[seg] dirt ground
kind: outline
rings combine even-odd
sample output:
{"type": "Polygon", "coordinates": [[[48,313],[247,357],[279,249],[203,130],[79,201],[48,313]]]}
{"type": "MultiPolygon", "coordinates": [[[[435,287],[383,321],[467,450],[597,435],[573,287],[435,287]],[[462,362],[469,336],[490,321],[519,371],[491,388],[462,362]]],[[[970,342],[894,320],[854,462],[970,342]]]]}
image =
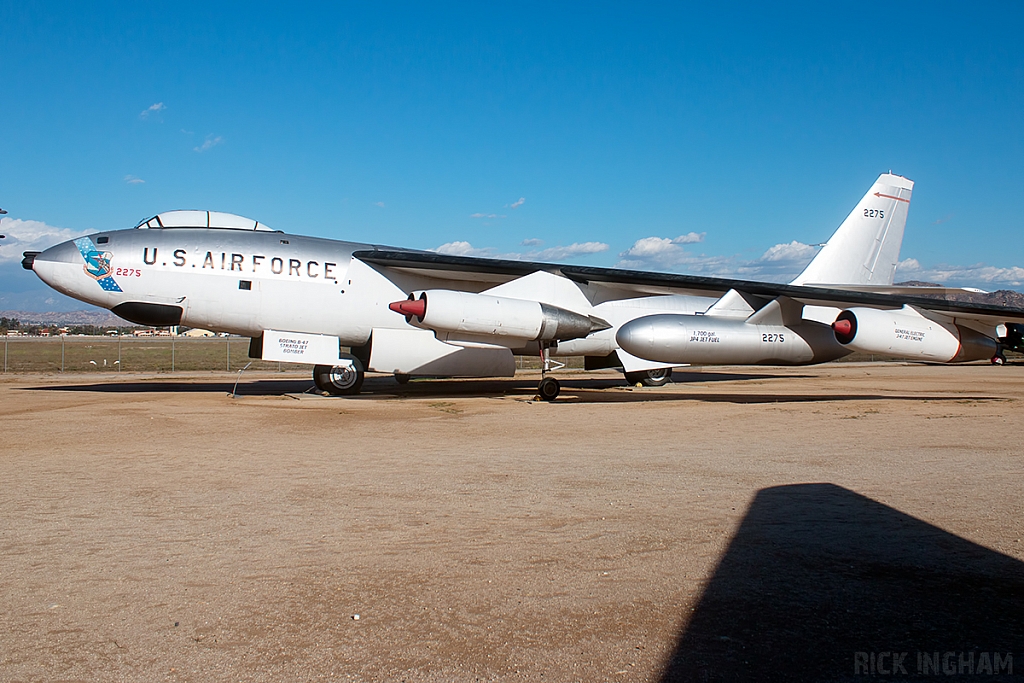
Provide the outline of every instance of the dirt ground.
{"type": "Polygon", "coordinates": [[[389,377],[368,378],[363,396],[329,399],[306,392],[312,382],[297,376],[245,375],[232,399],[233,375],[156,376],[19,375],[0,378],[0,681],[173,681],[456,680],[645,681],[658,680],[857,680],[859,657],[906,650],[907,675],[920,673],[922,653],[972,653],[972,674],[986,653],[1016,654],[1010,681],[1024,673],[1024,465],[1021,424],[1024,365],[953,367],[850,363],[807,368],[705,368],[662,388],[626,388],[615,373],[565,374],[560,399],[551,405],[532,400],[538,376],[527,373],[509,381],[416,381],[401,387],[389,377]]]}

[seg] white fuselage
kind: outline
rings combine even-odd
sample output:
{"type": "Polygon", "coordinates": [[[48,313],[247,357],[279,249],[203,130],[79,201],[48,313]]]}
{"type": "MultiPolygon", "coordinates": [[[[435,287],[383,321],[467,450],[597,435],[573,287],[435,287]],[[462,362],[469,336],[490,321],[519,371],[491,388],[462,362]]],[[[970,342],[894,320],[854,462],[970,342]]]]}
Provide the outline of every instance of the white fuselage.
{"type": "MultiPolygon", "coordinates": [[[[269,329],[335,336],[343,345],[357,347],[368,343],[374,330],[412,330],[417,328],[388,308],[389,303],[406,298],[409,292],[426,288],[481,292],[500,283],[475,274],[465,279],[448,279],[413,271],[375,267],[351,256],[355,251],[375,249],[372,245],[290,235],[278,232],[209,228],[140,229],[99,233],[50,248],[35,257],[32,268],[48,285],[74,298],[122,313],[136,303],[155,304],[172,311],[180,308],[180,324],[253,337],[269,329]]],[[[636,317],[658,313],[698,313],[712,304],[715,298],[684,296],[655,296],[608,300],[592,305],[595,295],[582,284],[577,296],[589,310],[578,312],[597,315],[611,323],[612,328],[578,339],[562,342],[551,352],[560,355],[607,355],[616,350],[615,333],[620,325],[636,317]]],[[[665,364],[639,361],[639,366],[659,367],[665,364]]]]}

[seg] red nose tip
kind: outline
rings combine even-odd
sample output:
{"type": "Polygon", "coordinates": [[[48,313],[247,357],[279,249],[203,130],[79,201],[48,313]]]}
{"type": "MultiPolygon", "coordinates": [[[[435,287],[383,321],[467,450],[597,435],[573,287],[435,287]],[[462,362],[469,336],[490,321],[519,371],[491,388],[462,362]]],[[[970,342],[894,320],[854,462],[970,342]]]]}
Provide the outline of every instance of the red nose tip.
{"type": "Polygon", "coordinates": [[[847,336],[851,335],[853,328],[852,322],[846,318],[841,320],[836,320],[831,327],[837,333],[842,336],[847,336]]]}
{"type": "Polygon", "coordinates": [[[390,310],[400,313],[410,318],[414,316],[421,319],[424,317],[426,310],[426,300],[421,298],[417,300],[403,300],[391,303],[389,306],[390,310]]]}

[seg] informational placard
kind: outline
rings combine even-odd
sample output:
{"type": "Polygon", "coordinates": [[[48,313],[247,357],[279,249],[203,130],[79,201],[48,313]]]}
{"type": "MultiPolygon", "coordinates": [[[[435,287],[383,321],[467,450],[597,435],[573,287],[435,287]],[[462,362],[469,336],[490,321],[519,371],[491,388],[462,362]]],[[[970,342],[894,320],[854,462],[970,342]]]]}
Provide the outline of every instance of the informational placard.
{"type": "Polygon", "coordinates": [[[294,363],[335,365],[339,363],[340,346],[339,337],[270,330],[265,330],[263,336],[262,360],[294,363]]]}

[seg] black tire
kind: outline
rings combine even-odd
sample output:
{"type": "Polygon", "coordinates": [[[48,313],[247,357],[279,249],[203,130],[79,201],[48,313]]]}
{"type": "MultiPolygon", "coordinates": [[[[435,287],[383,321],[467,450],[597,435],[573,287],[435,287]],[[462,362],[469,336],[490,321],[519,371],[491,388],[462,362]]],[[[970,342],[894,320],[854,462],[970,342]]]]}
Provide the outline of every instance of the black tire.
{"type": "Polygon", "coordinates": [[[341,361],[350,361],[345,365],[332,366],[326,365],[318,365],[314,367],[313,378],[317,388],[332,395],[351,395],[358,394],[364,381],[365,374],[362,362],[355,357],[347,354],[341,354],[341,361]]]}
{"type": "Polygon", "coordinates": [[[645,371],[633,372],[624,372],[626,380],[631,386],[640,383],[646,386],[656,387],[665,385],[671,380],[672,368],[664,368],[645,371]]]}
{"type": "Polygon", "coordinates": [[[1006,360],[1005,356],[1000,353],[991,358],[991,363],[994,365],[999,365],[1001,366],[1006,364],[1006,360]]]}
{"type": "Polygon", "coordinates": [[[410,375],[401,373],[395,373],[394,377],[398,384],[405,385],[409,383],[411,378],[410,375]]]}
{"type": "Polygon", "coordinates": [[[551,377],[544,377],[538,385],[538,394],[541,399],[549,402],[555,400],[560,391],[560,386],[557,380],[551,377]]]}

